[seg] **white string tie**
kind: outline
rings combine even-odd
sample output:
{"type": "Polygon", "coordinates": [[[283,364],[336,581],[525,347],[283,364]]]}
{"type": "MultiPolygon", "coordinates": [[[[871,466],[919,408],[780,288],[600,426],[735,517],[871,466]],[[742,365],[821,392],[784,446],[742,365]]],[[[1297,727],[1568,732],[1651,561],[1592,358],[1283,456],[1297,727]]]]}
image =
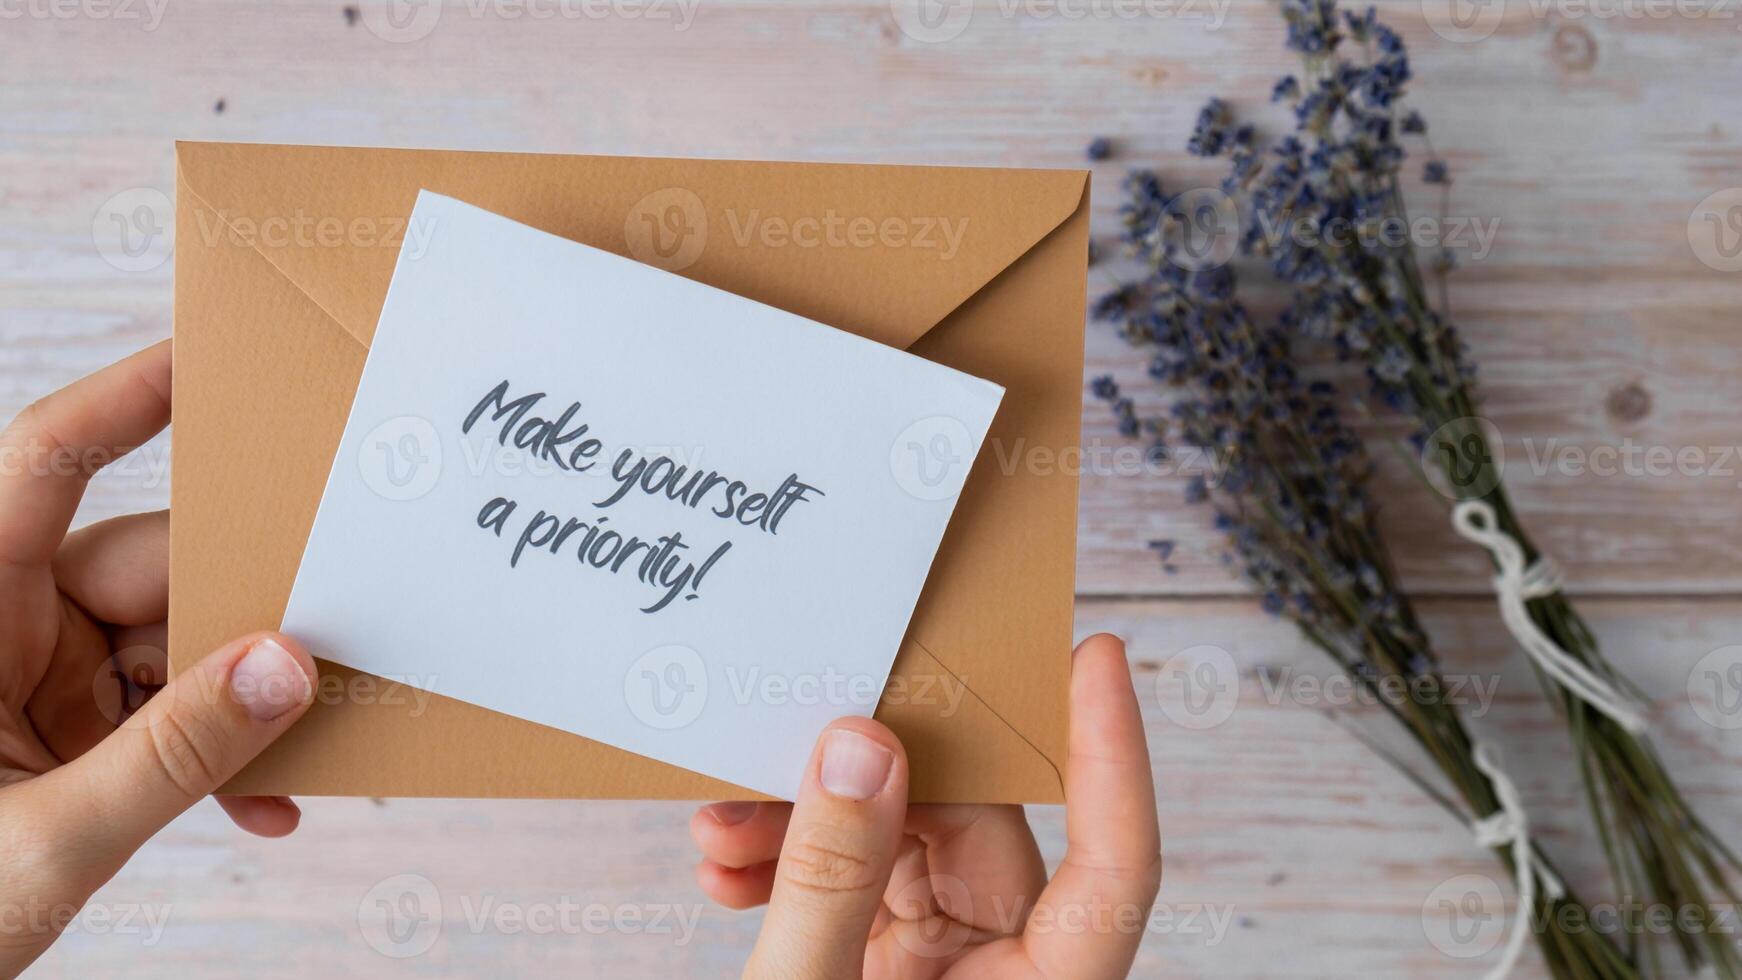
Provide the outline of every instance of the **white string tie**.
{"type": "Polygon", "coordinates": [[[1485,849],[1510,845],[1515,874],[1516,906],[1514,922],[1499,962],[1487,975],[1488,980],[1504,980],[1516,964],[1531,930],[1531,917],[1536,898],[1536,881],[1541,880],[1547,899],[1552,902],[1565,896],[1565,889],[1559,878],[1538,858],[1529,840],[1526,814],[1516,787],[1499,766],[1488,744],[1476,743],[1472,757],[1476,768],[1489,779],[1500,807],[1495,812],[1474,822],[1471,827],[1476,842],[1485,849]]]}
{"type": "Polygon", "coordinates": [[[1453,511],[1453,526],[1461,536],[1488,549],[1499,571],[1493,580],[1503,622],[1527,654],[1565,689],[1633,734],[1642,734],[1649,725],[1641,709],[1588,667],[1561,648],[1540,629],[1528,614],[1527,602],[1560,592],[1564,580],[1558,567],[1545,556],[1526,566],[1524,551],[1515,539],[1500,529],[1494,508],[1484,501],[1471,499],[1459,502],[1453,511]]]}

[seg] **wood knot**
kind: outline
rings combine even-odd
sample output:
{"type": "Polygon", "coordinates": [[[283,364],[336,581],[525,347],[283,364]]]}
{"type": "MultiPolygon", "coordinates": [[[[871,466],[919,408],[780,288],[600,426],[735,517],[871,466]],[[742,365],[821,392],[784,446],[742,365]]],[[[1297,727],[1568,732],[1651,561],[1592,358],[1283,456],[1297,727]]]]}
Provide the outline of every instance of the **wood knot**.
{"type": "Polygon", "coordinates": [[[1616,421],[1628,423],[1637,422],[1646,417],[1652,406],[1652,398],[1649,392],[1638,383],[1628,383],[1611,391],[1606,400],[1606,410],[1610,417],[1616,421]]]}
{"type": "Polygon", "coordinates": [[[1551,57],[1564,71],[1590,71],[1597,61],[1597,46],[1594,36],[1584,26],[1576,24],[1563,24],[1554,31],[1551,46],[1551,57]]]}

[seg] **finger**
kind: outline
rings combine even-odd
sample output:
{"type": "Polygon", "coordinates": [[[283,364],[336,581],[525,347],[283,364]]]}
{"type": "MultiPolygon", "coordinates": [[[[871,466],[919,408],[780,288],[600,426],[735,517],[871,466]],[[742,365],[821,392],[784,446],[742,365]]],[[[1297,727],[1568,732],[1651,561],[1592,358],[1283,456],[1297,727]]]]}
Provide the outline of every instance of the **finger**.
{"type": "Polygon", "coordinates": [[[770,897],[775,876],[776,862],[772,860],[744,868],[729,868],[705,859],[696,866],[696,877],[699,885],[712,900],[729,909],[742,910],[766,904],[770,897]]]}
{"type": "Polygon", "coordinates": [[[300,823],[301,810],[290,798],[281,796],[216,796],[216,800],[237,827],[257,836],[269,838],[283,837],[293,832],[300,823]]]}
{"type": "Polygon", "coordinates": [[[1074,654],[1070,698],[1069,749],[1066,784],[1067,851],[1058,871],[1039,899],[1023,938],[1027,954],[1043,976],[1126,977],[1159,888],[1161,873],[1160,844],[1152,779],[1144,728],[1121,640],[1102,633],[1085,640],[1074,654]]]}
{"type": "Polygon", "coordinates": [[[776,869],[767,915],[745,973],[747,977],[818,980],[860,976],[868,935],[882,907],[881,899],[902,837],[908,776],[905,752],[891,731],[870,719],[852,718],[835,722],[822,735],[808,765],[776,869]]]}
{"type": "Polygon", "coordinates": [[[72,604],[61,599],[56,602],[58,614],[55,642],[24,706],[25,717],[59,762],[71,761],[112,733],[117,715],[102,710],[119,705],[119,697],[99,698],[99,693],[118,694],[120,680],[111,663],[109,638],[101,626],[72,604]],[[100,685],[110,685],[108,692],[99,690],[100,685]]]}
{"type": "Polygon", "coordinates": [[[62,867],[76,878],[81,872],[105,881],[146,840],[199,799],[214,792],[301,716],[312,700],[315,668],[307,652],[280,633],[259,633],[233,641],[176,678],[108,738],[75,761],[19,787],[36,813],[54,814],[52,835],[62,867]]]}
{"type": "Polygon", "coordinates": [[[68,535],[52,561],[59,589],[99,621],[128,627],[160,622],[167,618],[168,598],[169,511],[157,511],[114,518],[93,524],[68,535]]]}
{"type": "Polygon", "coordinates": [[[791,804],[747,802],[715,803],[700,809],[691,817],[690,831],[705,859],[728,868],[743,868],[775,860],[779,855],[792,811],[791,804]]]}
{"type": "Polygon", "coordinates": [[[63,617],[55,648],[47,668],[26,705],[27,716],[60,762],[70,762],[99,744],[166,682],[166,623],[104,630],[76,609],[69,609],[63,617]]]}
{"type": "Polygon", "coordinates": [[[1019,933],[1028,910],[1046,884],[1045,863],[1020,806],[929,805],[909,807],[906,831],[921,845],[898,863],[884,901],[899,920],[918,920],[942,914],[982,931],[1001,934],[1019,933]]]}
{"type": "Polygon", "coordinates": [[[117,671],[137,687],[152,692],[166,684],[169,678],[167,658],[167,621],[110,629],[110,642],[117,671]]]}
{"type": "Polygon", "coordinates": [[[166,340],[84,378],[30,405],[0,433],[0,591],[8,586],[7,578],[48,565],[66,534],[89,477],[103,465],[138,447],[167,425],[170,419],[171,346],[166,340]]]}

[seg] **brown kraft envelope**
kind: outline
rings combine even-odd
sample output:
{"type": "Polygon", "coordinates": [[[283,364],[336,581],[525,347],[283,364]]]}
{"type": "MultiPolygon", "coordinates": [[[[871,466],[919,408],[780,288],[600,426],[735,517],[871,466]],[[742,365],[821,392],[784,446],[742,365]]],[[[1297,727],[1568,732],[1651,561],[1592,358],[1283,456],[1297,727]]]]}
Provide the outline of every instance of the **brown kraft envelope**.
{"type": "MultiPolygon", "coordinates": [[[[932,802],[1060,802],[1066,753],[1089,205],[1086,172],[633,158],[178,142],[177,151],[170,665],[178,672],[234,636],[279,624],[340,438],[418,190],[424,187],[575,241],[658,264],[667,256],[687,263],[677,273],[1000,383],[1009,390],[961,495],[875,715],[900,736],[911,758],[911,799],[932,802]],[[658,232],[655,256],[634,255],[639,227],[658,232]]],[[[236,794],[693,799],[755,798],[745,789],[554,729],[324,663],[321,689],[309,714],[224,789],[236,794]]],[[[376,583],[391,603],[393,583],[376,583]]]]}

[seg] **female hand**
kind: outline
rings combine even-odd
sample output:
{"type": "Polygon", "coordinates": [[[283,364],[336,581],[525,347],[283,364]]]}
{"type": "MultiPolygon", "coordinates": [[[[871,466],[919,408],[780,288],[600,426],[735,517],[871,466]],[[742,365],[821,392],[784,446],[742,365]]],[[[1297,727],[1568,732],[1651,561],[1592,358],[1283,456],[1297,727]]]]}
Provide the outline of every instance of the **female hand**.
{"type": "MultiPolygon", "coordinates": [[[[316,670],[308,654],[281,634],[257,633],[232,641],[181,675],[122,722],[117,710],[130,679],[151,690],[164,682],[170,521],[167,512],[127,516],[67,533],[87,481],[95,470],[148,440],[170,421],[171,346],[166,341],[91,375],[27,408],[0,435],[0,855],[0,975],[15,976],[53,942],[76,910],[152,835],[202,797],[212,793],[300,717],[312,700],[316,670]]],[[[283,798],[219,798],[237,825],[265,837],[293,831],[300,812],[283,798]]]]}
{"type": "Polygon", "coordinates": [[[720,803],[697,811],[690,828],[705,857],[696,873],[707,894],[728,907],[770,906],[744,976],[785,980],[837,980],[841,978],[1112,978],[1127,975],[1159,889],[1162,868],[1151,773],[1144,732],[1121,641],[1104,633],[1085,640],[1074,653],[1066,794],[1067,851],[1055,877],[1048,883],[1038,849],[1019,806],[907,805],[907,759],[891,731],[871,719],[844,719],[825,731],[810,761],[796,804],[720,803]]]}

